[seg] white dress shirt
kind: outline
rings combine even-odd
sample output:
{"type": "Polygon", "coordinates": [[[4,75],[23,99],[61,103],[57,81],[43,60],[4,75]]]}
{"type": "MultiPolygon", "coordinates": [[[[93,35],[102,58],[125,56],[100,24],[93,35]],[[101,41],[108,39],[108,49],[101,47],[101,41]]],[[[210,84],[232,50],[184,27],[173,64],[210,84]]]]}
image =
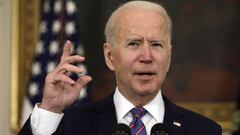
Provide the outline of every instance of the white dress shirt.
{"type": "Polygon", "coordinates": [[[36,104],[31,115],[30,120],[32,130],[33,134],[34,135],[50,135],[55,132],[64,114],[62,112],[61,114],[52,112],[42,109],[38,107],[38,104],[36,104]]]}
{"type": "MultiPolygon", "coordinates": [[[[38,104],[36,104],[31,115],[30,120],[33,135],[50,135],[55,132],[64,114],[55,113],[42,109],[38,107],[38,104]]],[[[151,102],[144,106],[143,106],[147,111],[147,112],[141,119],[145,126],[148,135],[150,135],[150,131],[153,125],[157,123],[163,123],[163,121],[165,109],[164,103],[162,98],[161,89],[158,94],[156,96],[151,102]]],[[[118,123],[123,123],[127,125],[129,125],[132,120],[133,119],[131,114],[129,111],[133,108],[135,107],[132,103],[127,100],[119,91],[117,87],[116,89],[113,98],[116,111],[117,119],[118,123]]]]}
{"type": "MultiPolygon", "coordinates": [[[[156,124],[159,123],[163,123],[163,121],[165,109],[164,103],[162,97],[161,91],[160,89],[158,93],[156,96],[151,102],[144,106],[142,107],[144,108],[148,111],[147,112],[141,119],[144,124],[146,129],[147,135],[150,135],[151,128],[156,124]]],[[[129,125],[133,118],[132,119],[132,115],[130,112],[131,109],[135,107],[132,103],[127,100],[119,91],[117,87],[116,89],[113,98],[116,111],[117,121],[119,123],[123,123],[127,125],[129,125]]]]}

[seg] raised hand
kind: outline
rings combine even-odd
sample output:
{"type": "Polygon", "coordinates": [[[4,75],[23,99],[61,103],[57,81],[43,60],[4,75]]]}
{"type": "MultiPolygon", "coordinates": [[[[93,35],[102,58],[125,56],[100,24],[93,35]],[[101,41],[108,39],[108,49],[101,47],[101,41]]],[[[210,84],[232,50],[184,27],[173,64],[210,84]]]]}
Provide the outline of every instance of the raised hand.
{"type": "Polygon", "coordinates": [[[86,84],[92,80],[91,76],[84,75],[80,77],[75,81],[70,78],[69,75],[71,72],[75,73],[80,74],[84,72],[84,69],[71,64],[74,63],[78,62],[82,62],[86,59],[84,57],[77,55],[71,56],[71,50],[72,46],[70,41],[67,41],[64,47],[63,53],[61,57],[61,60],[59,64],[53,71],[48,74],[45,80],[44,92],[42,102],[39,107],[42,108],[46,110],[58,113],[62,112],[63,110],[73,104],[77,99],[81,90],[86,84]]]}

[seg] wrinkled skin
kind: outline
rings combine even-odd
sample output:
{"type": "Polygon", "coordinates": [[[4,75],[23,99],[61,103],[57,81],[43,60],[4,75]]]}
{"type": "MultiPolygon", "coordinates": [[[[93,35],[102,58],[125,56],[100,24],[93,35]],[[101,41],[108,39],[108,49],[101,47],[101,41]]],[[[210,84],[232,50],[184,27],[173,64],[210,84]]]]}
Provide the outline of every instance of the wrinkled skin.
{"type": "Polygon", "coordinates": [[[86,75],[82,76],[75,81],[73,80],[69,77],[69,73],[72,72],[80,74],[80,73],[84,72],[84,69],[71,64],[74,63],[79,62],[83,62],[85,58],[81,56],[77,55],[71,56],[70,54],[72,46],[70,41],[67,41],[64,47],[63,53],[61,57],[61,60],[59,64],[53,71],[48,74],[45,80],[44,94],[43,97],[42,102],[40,106],[42,108],[49,111],[59,113],[63,111],[66,108],[74,103],[77,99],[82,88],[90,81],[91,81],[91,77],[86,75]]]}
{"type": "Polygon", "coordinates": [[[155,11],[150,10],[146,9],[134,8],[136,9],[130,8],[132,9],[124,9],[117,14],[118,29],[116,37],[117,41],[112,45],[109,43],[104,43],[104,49],[105,59],[106,63],[111,70],[115,72],[116,79],[118,88],[121,93],[130,101],[136,106],[142,106],[146,104],[152,100],[156,95],[159,91],[161,87],[170,66],[171,52],[171,47],[168,33],[166,32],[165,21],[161,14],[155,11]]]}

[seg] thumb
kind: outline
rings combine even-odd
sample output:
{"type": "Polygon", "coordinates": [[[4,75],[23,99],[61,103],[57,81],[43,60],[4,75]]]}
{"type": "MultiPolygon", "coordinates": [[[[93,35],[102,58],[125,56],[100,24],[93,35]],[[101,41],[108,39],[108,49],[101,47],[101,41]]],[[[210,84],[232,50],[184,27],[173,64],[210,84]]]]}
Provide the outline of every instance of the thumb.
{"type": "Polygon", "coordinates": [[[89,83],[92,79],[92,77],[87,75],[86,75],[79,77],[77,81],[76,82],[76,87],[79,87],[80,89],[84,87],[86,87],[84,86],[88,84],[86,83],[89,83]]]}

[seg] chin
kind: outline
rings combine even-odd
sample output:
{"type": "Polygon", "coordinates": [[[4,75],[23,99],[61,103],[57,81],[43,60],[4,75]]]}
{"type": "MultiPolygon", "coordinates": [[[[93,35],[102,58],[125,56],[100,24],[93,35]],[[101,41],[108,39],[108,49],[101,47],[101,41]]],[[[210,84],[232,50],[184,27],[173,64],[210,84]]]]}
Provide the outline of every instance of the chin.
{"type": "Polygon", "coordinates": [[[157,93],[158,89],[155,87],[150,88],[152,87],[141,87],[137,89],[136,90],[139,95],[147,95],[155,93],[157,93]]]}

